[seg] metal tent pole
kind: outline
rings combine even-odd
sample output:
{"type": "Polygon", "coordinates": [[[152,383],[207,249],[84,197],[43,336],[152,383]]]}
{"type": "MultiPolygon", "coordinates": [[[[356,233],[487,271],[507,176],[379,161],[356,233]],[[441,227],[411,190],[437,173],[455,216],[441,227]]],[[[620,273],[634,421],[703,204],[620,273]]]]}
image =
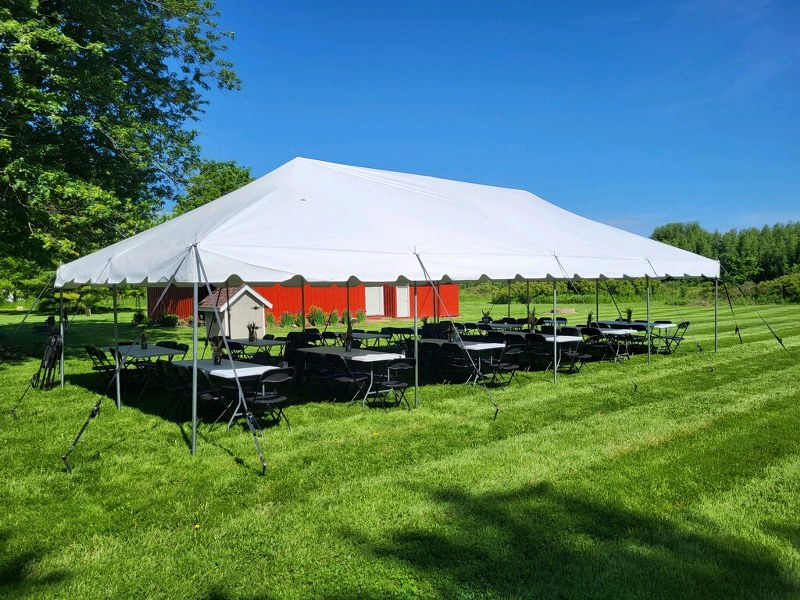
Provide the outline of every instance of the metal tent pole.
{"type": "Polygon", "coordinates": [[[301,331],[305,332],[306,328],[306,315],[305,308],[306,304],[305,299],[305,282],[303,277],[301,275],[300,279],[301,287],[301,331]]]}
{"type": "Polygon", "coordinates": [[[419,369],[419,354],[418,331],[418,294],[417,283],[415,280],[414,285],[414,347],[415,369],[415,392],[414,403],[416,409],[418,405],[419,369]]]}
{"type": "Polygon", "coordinates": [[[113,310],[113,315],[114,319],[113,323],[115,346],[115,360],[117,368],[116,371],[115,376],[117,403],[118,410],[121,410],[121,394],[120,373],[123,365],[119,364],[120,357],[119,348],[118,323],[117,289],[114,285],[112,288],[113,310]]]}
{"type": "Polygon", "coordinates": [[[599,279],[595,279],[595,321],[600,321],[599,306],[599,279]]]}
{"type": "Polygon", "coordinates": [[[507,280],[507,317],[510,318],[511,300],[511,280],[507,280]]]}
{"type": "Polygon", "coordinates": [[[718,351],[718,288],[719,278],[715,278],[714,287],[714,352],[717,353],[718,351]]]}
{"type": "Polygon", "coordinates": [[[646,275],[646,311],[647,333],[648,359],[648,368],[651,363],[651,335],[650,312],[650,282],[649,275],[646,275]]]}
{"type": "Polygon", "coordinates": [[[198,281],[193,282],[193,305],[192,336],[193,348],[192,371],[192,421],[191,444],[191,454],[196,455],[197,423],[198,367],[198,304],[199,300],[198,281]]]}
{"type": "Polygon", "coordinates": [[[64,324],[64,308],[63,291],[60,291],[59,295],[60,299],[59,312],[59,333],[61,340],[61,348],[59,361],[60,377],[60,387],[64,389],[64,383],[65,379],[64,374],[64,335],[65,331],[64,324]]]}
{"type": "Polygon", "coordinates": [[[558,356],[557,347],[557,295],[557,282],[554,278],[553,283],[553,316],[552,320],[553,334],[553,352],[554,350],[553,363],[554,383],[557,383],[558,356]]]}

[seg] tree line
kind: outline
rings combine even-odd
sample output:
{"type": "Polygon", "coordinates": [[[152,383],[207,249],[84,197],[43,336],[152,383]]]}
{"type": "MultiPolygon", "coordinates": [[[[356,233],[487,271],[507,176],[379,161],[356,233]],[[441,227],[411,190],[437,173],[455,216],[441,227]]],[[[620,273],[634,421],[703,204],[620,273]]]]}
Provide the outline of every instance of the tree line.
{"type": "Polygon", "coordinates": [[[671,223],[656,228],[651,235],[652,239],[714,259],[719,259],[723,268],[723,274],[729,275],[732,280],[738,283],[751,282],[758,284],[792,274],[800,273],[800,223],[792,222],[759,228],[733,229],[725,233],[707,231],[694,221],[689,223],[671,223]]]}

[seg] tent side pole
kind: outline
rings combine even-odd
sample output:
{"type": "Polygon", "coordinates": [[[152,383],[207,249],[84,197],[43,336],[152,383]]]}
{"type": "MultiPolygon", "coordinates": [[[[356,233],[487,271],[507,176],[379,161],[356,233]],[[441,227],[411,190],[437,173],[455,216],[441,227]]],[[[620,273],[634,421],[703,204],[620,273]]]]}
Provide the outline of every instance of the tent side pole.
{"type": "Polygon", "coordinates": [[[646,275],[646,311],[647,333],[648,361],[648,368],[651,363],[651,339],[650,312],[650,280],[649,275],[646,275]]]}
{"type": "Polygon", "coordinates": [[[64,308],[63,291],[59,291],[59,333],[61,341],[61,348],[59,361],[60,377],[60,386],[63,390],[65,381],[64,366],[64,335],[65,331],[64,324],[64,308]]]}
{"type": "Polygon", "coordinates": [[[554,383],[557,383],[558,356],[557,335],[557,282],[554,278],[553,283],[553,316],[552,320],[553,330],[553,350],[554,354],[553,359],[553,371],[554,383]]]}
{"type": "MultiPolygon", "coordinates": [[[[112,288],[113,314],[113,324],[115,352],[116,357],[115,362],[118,362],[120,354],[119,349],[118,320],[117,288],[114,285],[112,288]]],[[[121,410],[121,395],[120,372],[123,366],[124,365],[118,364],[115,377],[116,388],[117,406],[118,410],[121,410]]]]}
{"type": "Polygon", "coordinates": [[[191,454],[196,455],[197,419],[198,363],[198,319],[199,321],[198,307],[199,299],[198,283],[196,280],[193,285],[193,308],[192,331],[193,358],[192,361],[192,421],[191,444],[191,454]]]}
{"type": "Polygon", "coordinates": [[[510,318],[511,306],[511,280],[507,280],[507,317],[510,318]]]}
{"type": "Polygon", "coordinates": [[[418,296],[417,283],[415,280],[414,285],[414,347],[415,369],[415,388],[414,405],[416,409],[418,405],[419,369],[419,353],[418,330],[418,296]]]}
{"type": "Polygon", "coordinates": [[[351,308],[350,305],[350,290],[349,279],[346,283],[346,303],[347,317],[348,321],[346,325],[347,325],[348,331],[350,327],[352,322],[351,308]]]}
{"type": "Polygon", "coordinates": [[[718,351],[718,288],[719,278],[715,278],[714,285],[714,352],[717,353],[718,351]]]}
{"type": "Polygon", "coordinates": [[[595,321],[600,321],[599,306],[599,279],[595,279],[595,321]]]}
{"type": "Polygon", "coordinates": [[[301,288],[301,331],[305,332],[306,328],[306,317],[305,286],[305,282],[303,277],[300,278],[301,288]]]}

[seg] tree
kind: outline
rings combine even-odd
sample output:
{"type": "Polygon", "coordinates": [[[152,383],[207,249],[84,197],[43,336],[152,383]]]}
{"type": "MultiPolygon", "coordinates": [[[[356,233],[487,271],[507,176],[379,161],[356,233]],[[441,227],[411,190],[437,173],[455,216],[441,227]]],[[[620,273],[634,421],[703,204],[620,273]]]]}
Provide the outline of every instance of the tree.
{"type": "Polygon", "coordinates": [[[220,59],[227,34],[221,32],[215,19],[219,14],[210,0],[17,0],[0,6],[0,254],[48,268],[148,227],[165,202],[174,199],[188,166],[197,163],[196,131],[186,127],[204,111],[203,93],[213,84],[223,89],[238,89],[239,81],[228,62],[220,59]]]}
{"type": "Polygon", "coordinates": [[[220,197],[245,185],[253,180],[249,168],[238,165],[233,161],[224,161],[202,160],[198,165],[194,173],[187,182],[185,194],[179,196],[173,211],[174,215],[182,214],[220,197]]]}

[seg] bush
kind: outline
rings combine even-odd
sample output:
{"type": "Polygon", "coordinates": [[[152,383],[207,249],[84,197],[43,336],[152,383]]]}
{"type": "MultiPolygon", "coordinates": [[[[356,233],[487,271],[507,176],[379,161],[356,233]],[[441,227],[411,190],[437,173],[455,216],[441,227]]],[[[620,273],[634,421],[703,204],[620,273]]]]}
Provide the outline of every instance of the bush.
{"type": "Polygon", "coordinates": [[[265,322],[267,326],[274,326],[275,324],[275,318],[272,312],[267,311],[265,314],[265,322]]]}
{"type": "Polygon", "coordinates": [[[134,311],[131,321],[131,324],[136,327],[140,326],[144,324],[146,319],[146,316],[143,310],[138,309],[134,311]]]}
{"type": "Polygon", "coordinates": [[[366,321],[366,315],[364,311],[360,309],[359,309],[356,314],[356,321],[360,324],[365,323],[366,321]]]}
{"type": "Polygon", "coordinates": [[[179,319],[178,315],[170,313],[161,316],[158,320],[158,326],[166,328],[173,328],[177,326],[179,319]]]}
{"type": "Polygon", "coordinates": [[[284,311],[280,317],[280,323],[281,327],[287,328],[292,326],[294,322],[294,315],[288,311],[284,311]]]}
{"type": "Polygon", "coordinates": [[[308,318],[308,322],[316,327],[320,327],[324,326],[326,320],[326,316],[324,311],[318,306],[312,305],[309,309],[308,318]]]}
{"type": "Polygon", "coordinates": [[[341,323],[346,324],[350,323],[350,316],[348,311],[344,310],[342,314],[341,321],[341,323]]]}
{"type": "Polygon", "coordinates": [[[338,313],[336,309],[333,309],[328,316],[328,324],[333,326],[337,325],[340,321],[338,313]]]}

